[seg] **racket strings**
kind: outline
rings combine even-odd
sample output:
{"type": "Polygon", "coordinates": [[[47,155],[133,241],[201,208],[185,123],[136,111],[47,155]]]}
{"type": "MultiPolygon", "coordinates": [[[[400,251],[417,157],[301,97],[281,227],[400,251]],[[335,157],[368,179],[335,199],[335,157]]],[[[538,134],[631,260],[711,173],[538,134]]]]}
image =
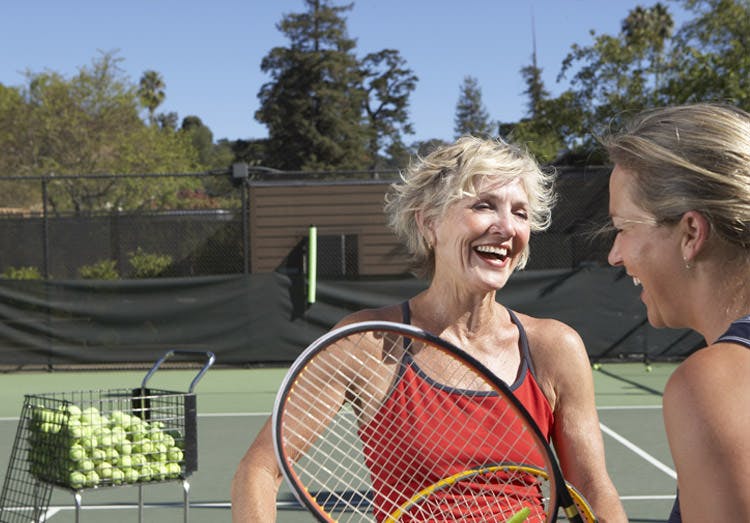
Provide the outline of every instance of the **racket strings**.
{"type": "MultiPolygon", "coordinates": [[[[288,397],[287,416],[291,421],[284,424],[290,464],[300,479],[327,513],[336,515],[338,521],[387,521],[391,514],[399,513],[399,521],[505,521],[524,503],[540,506],[540,480],[499,473],[449,479],[465,469],[485,465],[489,456],[500,456],[522,462],[539,462],[538,450],[529,442],[522,425],[506,422],[517,417],[512,408],[486,392],[485,380],[472,369],[432,346],[420,346],[418,364],[396,354],[403,353],[403,337],[385,333],[376,337],[381,344],[377,351],[371,349],[373,335],[344,340],[345,352],[314,360],[298,376],[288,397]],[[424,379],[419,383],[430,391],[406,391],[402,408],[395,416],[382,407],[390,400],[394,378],[411,371],[421,373],[424,379]],[[333,409],[325,391],[338,391],[340,400],[345,397],[352,400],[342,408],[333,409]],[[435,421],[425,423],[409,417],[424,411],[435,417],[435,421]],[[352,382],[359,384],[352,395],[352,382]],[[383,365],[385,358],[395,364],[383,365]]],[[[546,521],[543,515],[526,521],[546,521]]]]}

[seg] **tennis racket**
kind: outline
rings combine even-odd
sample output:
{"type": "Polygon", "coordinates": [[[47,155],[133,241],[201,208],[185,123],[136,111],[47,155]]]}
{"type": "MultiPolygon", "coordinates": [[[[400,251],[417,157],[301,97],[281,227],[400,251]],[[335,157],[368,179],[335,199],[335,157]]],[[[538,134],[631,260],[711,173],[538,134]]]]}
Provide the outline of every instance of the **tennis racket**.
{"type": "Polygon", "coordinates": [[[335,329],[312,343],[291,366],[277,394],[272,417],[274,448],[283,474],[299,502],[324,522],[442,522],[463,521],[515,523],[556,521],[560,512],[571,522],[596,522],[594,515],[582,496],[565,482],[553,453],[541,431],[508,387],[473,357],[448,342],[412,326],[389,322],[362,322],[335,329]]]}

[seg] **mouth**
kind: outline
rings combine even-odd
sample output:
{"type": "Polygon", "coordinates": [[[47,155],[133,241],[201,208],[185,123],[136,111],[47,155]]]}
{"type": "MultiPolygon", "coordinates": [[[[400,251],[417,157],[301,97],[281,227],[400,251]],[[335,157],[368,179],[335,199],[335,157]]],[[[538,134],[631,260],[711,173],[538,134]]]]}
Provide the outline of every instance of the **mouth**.
{"type": "Polygon", "coordinates": [[[479,245],[474,248],[474,251],[481,257],[488,260],[503,262],[508,258],[508,250],[507,248],[494,245],[479,245]]]}

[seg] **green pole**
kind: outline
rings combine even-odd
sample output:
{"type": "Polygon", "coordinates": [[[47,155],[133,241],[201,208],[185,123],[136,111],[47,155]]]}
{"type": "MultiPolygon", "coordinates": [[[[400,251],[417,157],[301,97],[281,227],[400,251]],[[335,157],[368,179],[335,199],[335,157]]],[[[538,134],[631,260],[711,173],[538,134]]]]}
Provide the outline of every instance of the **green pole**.
{"type": "Polygon", "coordinates": [[[310,304],[315,303],[316,299],[317,269],[317,227],[311,225],[309,228],[308,237],[308,303],[310,304]]]}

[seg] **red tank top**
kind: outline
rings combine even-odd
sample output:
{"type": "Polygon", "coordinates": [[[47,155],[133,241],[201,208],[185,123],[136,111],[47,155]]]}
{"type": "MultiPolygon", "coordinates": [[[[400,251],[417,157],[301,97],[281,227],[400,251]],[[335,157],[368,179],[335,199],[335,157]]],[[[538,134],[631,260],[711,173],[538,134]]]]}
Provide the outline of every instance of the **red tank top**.
{"type": "MultiPolygon", "coordinates": [[[[512,422],[500,423],[507,431],[498,434],[498,418],[505,410],[496,394],[479,395],[445,387],[425,376],[407,352],[404,361],[404,369],[390,395],[371,422],[360,429],[360,434],[376,497],[373,501],[377,521],[382,521],[396,509],[408,501],[413,494],[446,478],[481,465],[511,461],[544,467],[544,461],[539,454],[529,455],[527,450],[533,443],[519,444],[514,441],[516,455],[496,450],[499,442],[517,439],[518,430],[513,429],[512,422]],[[419,441],[398,442],[391,455],[404,456],[401,463],[377,461],[379,441],[379,433],[405,431],[416,432],[422,436],[419,441]]],[[[517,380],[510,388],[531,415],[548,441],[553,419],[552,408],[533,377],[526,334],[512,311],[511,316],[519,329],[522,361],[517,380]]],[[[491,520],[491,513],[503,522],[518,509],[497,506],[494,499],[485,506],[473,502],[473,511],[480,510],[482,520],[491,520]]],[[[429,501],[450,507],[457,517],[468,516],[461,510],[464,505],[453,491],[432,493],[429,501]]],[[[542,495],[537,492],[528,492],[536,488],[530,478],[527,484],[520,479],[511,487],[503,486],[504,492],[511,497],[515,492],[525,497],[542,495]]],[[[460,494],[477,500],[476,494],[499,485],[477,478],[476,483],[462,483],[462,488],[475,489],[475,493],[460,494]]],[[[404,515],[400,521],[421,521],[416,513],[404,515]]]]}

